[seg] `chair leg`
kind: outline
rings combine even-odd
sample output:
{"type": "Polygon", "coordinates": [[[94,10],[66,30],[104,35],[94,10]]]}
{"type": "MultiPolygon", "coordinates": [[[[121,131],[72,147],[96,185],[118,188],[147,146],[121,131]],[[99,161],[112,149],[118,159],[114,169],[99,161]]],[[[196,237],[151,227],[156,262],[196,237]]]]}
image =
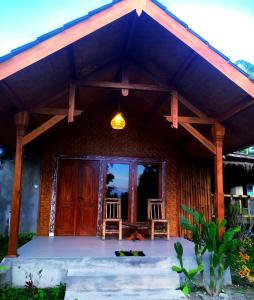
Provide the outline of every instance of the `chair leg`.
{"type": "Polygon", "coordinates": [[[154,220],[152,220],[151,223],[151,240],[154,240],[154,220]]]}
{"type": "Polygon", "coordinates": [[[122,220],[120,220],[119,223],[119,240],[122,240],[122,220]]]}
{"type": "Polygon", "coordinates": [[[171,223],[167,222],[167,240],[171,239],[170,238],[170,224],[171,223]]]}
{"type": "Polygon", "coordinates": [[[103,220],[102,231],[102,240],[105,240],[106,230],[106,224],[105,220],[103,220]]]}

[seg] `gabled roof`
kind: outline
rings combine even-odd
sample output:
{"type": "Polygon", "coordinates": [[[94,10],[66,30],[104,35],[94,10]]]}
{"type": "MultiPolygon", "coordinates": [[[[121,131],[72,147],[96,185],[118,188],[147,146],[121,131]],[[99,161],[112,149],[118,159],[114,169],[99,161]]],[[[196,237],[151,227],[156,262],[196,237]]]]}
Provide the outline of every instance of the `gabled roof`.
{"type": "MultiPolygon", "coordinates": [[[[115,1],[89,13],[85,16],[66,24],[62,27],[46,34],[28,44],[18,48],[1,58],[0,67],[0,143],[9,136],[9,140],[15,141],[15,129],[13,119],[13,113],[17,110],[30,110],[35,107],[41,106],[66,107],[70,80],[75,77],[80,80],[88,77],[100,81],[118,81],[119,68],[123,58],[127,58],[130,64],[129,77],[131,83],[138,83],[163,84],[173,86],[195,106],[211,118],[216,118],[226,126],[225,151],[228,152],[254,143],[254,132],[249,130],[254,112],[254,84],[242,70],[238,68],[225,56],[215,49],[206,41],[192,30],[157,1],[153,0],[125,0],[115,1]],[[137,18],[136,10],[139,4],[144,12],[137,18]],[[7,125],[10,130],[4,131],[7,125]]],[[[163,98],[160,93],[141,93],[132,91],[129,98],[123,99],[124,104],[128,106],[131,111],[143,115],[144,120],[148,120],[151,116],[155,116],[154,125],[164,127],[170,138],[174,135],[177,140],[186,139],[186,134],[184,130],[172,133],[162,116],[169,113],[170,97],[163,98]]],[[[83,86],[80,90],[81,95],[81,109],[91,110],[102,101],[111,98],[111,91],[103,89],[92,89],[83,86]]],[[[42,120],[32,116],[31,127],[38,126],[42,120]]],[[[211,131],[204,132],[209,135],[211,131]]]]}
{"type": "Polygon", "coordinates": [[[61,27],[45,34],[39,37],[35,40],[11,51],[10,53],[0,57],[0,80],[1,80],[22,69],[69,44],[119,18],[135,9],[139,3],[143,1],[144,5],[143,10],[149,15],[187,44],[194,50],[242,88],[254,98],[254,84],[249,84],[246,81],[247,77],[253,83],[249,75],[236,65],[226,56],[212,46],[208,42],[195,32],[185,23],[173,14],[157,0],[113,0],[112,2],[89,12],[84,16],[65,24],[61,27]],[[55,37],[53,48],[47,49],[42,49],[38,55],[35,55],[34,59],[24,58],[26,51],[30,56],[34,55],[32,50],[49,41],[55,37]],[[69,29],[73,29],[82,24],[90,28],[84,28],[84,32],[77,32],[77,36],[70,37],[72,33],[68,32],[69,29]],[[93,18],[102,19],[96,24],[86,24],[90,21],[93,23],[93,18]],[[58,36],[64,39],[63,43],[56,44],[58,36]],[[19,56],[24,61],[20,63],[19,56]],[[164,19],[166,14],[169,19],[164,19]],[[212,53],[214,57],[209,57],[212,53]]]}

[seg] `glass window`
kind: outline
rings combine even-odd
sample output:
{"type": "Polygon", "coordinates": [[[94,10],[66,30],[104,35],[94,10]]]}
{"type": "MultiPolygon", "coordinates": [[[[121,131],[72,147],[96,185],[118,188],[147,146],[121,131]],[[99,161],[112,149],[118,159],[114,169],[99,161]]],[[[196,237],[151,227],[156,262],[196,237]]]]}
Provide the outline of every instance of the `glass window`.
{"type": "Polygon", "coordinates": [[[118,197],[116,198],[121,198],[121,207],[122,217],[123,221],[128,219],[128,213],[129,191],[129,164],[111,163],[107,165],[106,187],[106,197],[113,198],[118,197]]]}
{"type": "Polygon", "coordinates": [[[138,222],[142,222],[147,221],[147,199],[152,198],[158,198],[160,197],[159,192],[160,194],[159,183],[159,166],[157,165],[145,164],[139,164],[137,167],[137,220],[138,222]]]}

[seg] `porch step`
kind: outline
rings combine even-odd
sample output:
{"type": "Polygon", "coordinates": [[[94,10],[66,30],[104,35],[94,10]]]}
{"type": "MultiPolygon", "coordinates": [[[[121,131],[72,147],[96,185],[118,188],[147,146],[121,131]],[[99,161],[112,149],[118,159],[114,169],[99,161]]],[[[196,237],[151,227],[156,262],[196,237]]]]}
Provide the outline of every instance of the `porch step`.
{"type": "Polygon", "coordinates": [[[179,275],[171,270],[171,260],[169,263],[169,258],[136,257],[128,258],[116,258],[98,258],[89,260],[81,267],[69,269],[67,273],[67,280],[65,300],[83,299],[90,300],[104,300],[109,299],[128,300],[160,300],[179,299],[183,298],[181,292],[176,290],[179,286],[179,275]]]}
{"type": "Polygon", "coordinates": [[[67,282],[68,290],[85,291],[108,291],[106,290],[114,291],[123,289],[128,290],[143,288],[147,289],[147,290],[151,289],[176,288],[179,286],[179,277],[177,274],[173,276],[154,274],[156,275],[150,274],[147,275],[143,274],[135,274],[118,275],[120,274],[112,275],[113,274],[105,275],[98,275],[100,274],[94,276],[89,274],[86,276],[80,276],[68,277],[67,282]]]}
{"type": "Polygon", "coordinates": [[[110,292],[112,291],[102,292],[92,292],[72,291],[67,291],[65,296],[65,300],[76,300],[74,299],[81,300],[122,300],[175,300],[186,299],[182,292],[178,290],[167,289],[163,290],[141,290],[123,291],[125,290],[110,292]]]}

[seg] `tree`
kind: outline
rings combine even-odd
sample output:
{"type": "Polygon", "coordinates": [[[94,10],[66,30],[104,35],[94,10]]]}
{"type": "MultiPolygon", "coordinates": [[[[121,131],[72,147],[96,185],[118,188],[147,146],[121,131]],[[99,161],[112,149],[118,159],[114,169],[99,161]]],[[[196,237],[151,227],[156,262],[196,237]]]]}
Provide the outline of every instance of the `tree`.
{"type": "Polygon", "coordinates": [[[250,75],[250,78],[254,80],[254,65],[244,60],[237,60],[235,64],[248,74],[250,75]]]}

